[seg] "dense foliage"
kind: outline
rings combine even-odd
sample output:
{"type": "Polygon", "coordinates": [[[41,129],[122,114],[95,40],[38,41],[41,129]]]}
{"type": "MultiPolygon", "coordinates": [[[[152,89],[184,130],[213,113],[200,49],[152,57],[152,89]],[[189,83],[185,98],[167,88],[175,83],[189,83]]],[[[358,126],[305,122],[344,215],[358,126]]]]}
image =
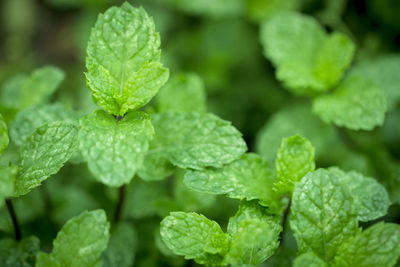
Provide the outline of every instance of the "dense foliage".
{"type": "Polygon", "coordinates": [[[3,23],[1,30],[3,59],[0,67],[0,267],[167,266],[322,266],[351,267],[400,266],[400,53],[399,48],[400,4],[390,0],[361,1],[357,0],[142,0],[125,2],[109,0],[48,0],[44,1],[6,0],[1,3],[3,23]]]}

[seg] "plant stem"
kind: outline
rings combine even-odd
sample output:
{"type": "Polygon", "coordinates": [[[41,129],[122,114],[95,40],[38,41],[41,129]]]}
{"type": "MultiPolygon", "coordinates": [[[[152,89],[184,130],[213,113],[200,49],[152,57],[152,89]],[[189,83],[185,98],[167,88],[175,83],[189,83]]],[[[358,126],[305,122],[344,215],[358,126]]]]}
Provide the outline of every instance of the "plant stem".
{"type": "Polygon", "coordinates": [[[21,234],[17,218],[13,205],[11,199],[10,200],[9,198],[5,200],[7,208],[11,218],[15,233],[15,239],[18,241],[22,240],[21,239],[21,234]]]}
{"type": "Polygon", "coordinates": [[[122,216],[123,209],[125,201],[126,193],[126,185],[122,185],[119,189],[119,194],[118,201],[115,212],[114,220],[115,222],[119,222],[122,216]]]}
{"type": "Polygon", "coordinates": [[[284,238],[285,230],[287,223],[288,217],[290,212],[291,204],[291,200],[290,198],[287,206],[283,214],[282,223],[282,230],[279,237],[280,242],[280,246],[282,246],[284,238]]]}

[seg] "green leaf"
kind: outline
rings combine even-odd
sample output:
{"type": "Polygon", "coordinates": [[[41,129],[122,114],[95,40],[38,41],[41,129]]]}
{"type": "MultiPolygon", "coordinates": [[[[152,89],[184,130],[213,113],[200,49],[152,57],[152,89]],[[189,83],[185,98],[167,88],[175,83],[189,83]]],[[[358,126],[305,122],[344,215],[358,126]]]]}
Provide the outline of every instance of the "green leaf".
{"type": "Polygon", "coordinates": [[[145,113],[139,111],[126,114],[121,120],[117,120],[111,115],[101,110],[98,110],[93,113],[85,117],[80,120],[79,142],[81,152],[84,158],[88,163],[89,170],[91,171],[97,180],[109,186],[117,187],[129,183],[138,169],[143,163],[144,157],[149,146],[149,142],[153,136],[154,132],[149,116],[145,113]]]}
{"type": "Polygon", "coordinates": [[[24,109],[30,106],[47,102],[49,98],[55,91],[63,80],[65,76],[64,72],[58,68],[53,66],[44,66],[33,71],[29,77],[19,75],[10,79],[2,89],[2,97],[5,97],[2,101],[6,106],[18,109],[24,109]]]}
{"type": "Polygon", "coordinates": [[[335,259],[335,266],[346,267],[350,267],[354,266],[361,267],[390,267],[395,265],[400,255],[400,226],[396,224],[386,223],[381,222],[370,227],[358,235],[349,240],[341,246],[335,259]]]}
{"type": "Polygon", "coordinates": [[[69,109],[59,103],[54,104],[47,104],[34,106],[26,109],[18,113],[14,120],[10,126],[10,135],[12,140],[15,144],[19,146],[23,144],[28,137],[34,133],[36,129],[46,123],[58,121],[62,121],[73,124],[78,124],[80,113],[69,109]]]}
{"type": "Polygon", "coordinates": [[[82,266],[93,266],[99,263],[101,253],[106,249],[109,238],[109,225],[104,210],[95,210],[89,212],[85,211],[78,216],[72,218],[64,225],[53,242],[53,250],[51,254],[46,256],[42,254],[38,257],[36,265],[38,267],[47,267],[49,263],[56,261],[61,266],[79,267],[82,266]]]}
{"type": "Polygon", "coordinates": [[[319,116],[325,123],[333,123],[338,126],[348,128],[354,130],[371,130],[377,126],[381,126],[384,121],[386,109],[386,100],[383,92],[378,86],[371,82],[355,76],[348,76],[338,87],[334,92],[328,95],[321,95],[314,99],[313,104],[313,112],[319,116]]]}
{"type": "Polygon", "coordinates": [[[170,249],[176,254],[185,256],[185,259],[199,259],[200,262],[205,261],[209,254],[218,254],[223,255],[228,251],[229,245],[229,241],[228,236],[224,233],[216,222],[208,219],[204,216],[196,213],[175,212],[171,212],[169,216],[165,217],[162,221],[160,231],[162,239],[169,249],[170,249]]]}
{"type": "Polygon", "coordinates": [[[225,194],[229,197],[244,200],[242,199],[251,200],[256,199],[260,201],[261,204],[275,209],[278,201],[277,196],[273,190],[274,183],[277,181],[273,170],[269,165],[269,164],[256,154],[249,153],[242,156],[242,158],[222,167],[221,169],[210,168],[200,171],[188,171],[185,176],[184,183],[190,188],[196,191],[211,194],[225,194]]]}
{"type": "Polygon", "coordinates": [[[60,121],[43,125],[36,130],[25,142],[20,149],[20,173],[16,181],[15,188],[15,196],[18,196],[26,194],[32,189],[39,186],[45,180],[50,176],[58,172],[77,149],[77,140],[78,130],[76,126],[72,124],[66,123],[60,121]]]}
{"type": "Polygon", "coordinates": [[[283,139],[275,161],[276,170],[279,181],[276,185],[279,190],[283,192],[293,192],[294,184],[299,181],[308,173],[314,171],[315,167],[314,153],[314,149],[311,143],[305,138],[299,135],[296,135],[291,137],[283,139]]]}
{"type": "Polygon", "coordinates": [[[374,83],[383,90],[386,99],[388,110],[394,109],[396,105],[400,100],[400,77],[398,74],[400,71],[400,56],[384,56],[374,59],[359,63],[350,69],[349,76],[357,76],[370,81],[374,83]]]}
{"type": "Polygon", "coordinates": [[[31,267],[35,266],[36,255],[40,248],[39,243],[40,245],[40,241],[36,236],[31,236],[23,239],[19,241],[16,241],[12,239],[4,239],[0,241],[0,266],[5,267],[15,267],[19,266],[24,267],[31,267]]]}
{"type": "Polygon", "coordinates": [[[312,252],[309,252],[302,254],[295,259],[293,265],[293,267],[328,267],[327,263],[326,263],[319,257],[312,252]]]}
{"type": "Polygon", "coordinates": [[[262,221],[274,221],[280,224],[281,218],[270,213],[268,213],[268,209],[260,205],[259,205],[257,201],[241,201],[239,205],[238,209],[235,215],[229,218],[229,223],[227,229],[228,233],[231,239],[238,230],[240,226],[240,222],[243,220],[251,220],[256,219],[262,221]]]}
{"type": "Polygon", "coordinates": [[[87,51],[86,66],[88,70],[86,74],[88,87],[90,88],[95,103],[110,113],[116,115],[123,115],[130,110],[136,110],[149,102],[168,79],[169,74],[168,69],[164,68],[160,62],[161,52],[159,48],[160,44],[160,36],[155,30],[153,19],[149,17],[143,8],[135,8],[126,2],[120,7],[110,7],[104,14],[100,14],[90,36],[87,51]]]}
{"type": "Polygon", "coordinates": [[[379,184],[374,178],[366,177],[355,171],[347,172],[347,173],[337,168],[330,168],[329,171],[339,177],[341,182],[349,191],[353,199],[353,211],[357,214],[358,220],[366,222],[367,221],[374,220],[383,216],[386,214],[391,203],[389,197],[388,193],[383,185],[379,184]]]}
{"type": "Polygon", "coordinates": [[[230,122],[223,120],[212,114],[177,112],[167,112],[158,114],[153,117],[153,123],[155,130],[155,138],[152,145],[152,149],[148,153],[156,153],[165,157],[173,164],[181,168],[191,168],[200,170],[206,167],[220,167],[237,159],[248,149],[240,132],[232,126],[230,122]]]}
{"type": "Polygon", "coordinates": [[[15,180],[18,174],[19,169],[16,165],[13,165],[9,166],[1,166],[0,169],[0,209],[2,206],[5,198],[12,196],[14,194],[15,180]]]}
{"type": "Polygon", "coordinates": [[[161,89],[156,98],[157,108],[159,112],[171,111],[196,112],[206,112],[206,95],[203,81],[197,74],[191,73],[182,73],[171,78],[167,84],[161,89]]]}
{"type": "Polygon", "coordinates": [[[335,32],[330,35],[327,34],[323,28],[313,17],[293,12],[285,12],[277,15],[261,24],[261,41],[264,47],[264,53],[266,57],[270,59],[277,69],[276,74],[278,79],[282,81],[289,90],[296,94],[302,95],[325,91],[336,85],[351,62],[355,51],[355,47],[352,41],[346,36],[340,33],[335,32]]]}
{"type": "Polygon", "coordinates": [[[290,222],[291,228],[297,241],[299,253],[305,253],[311,251],[328,263],[332,261],[340,245],[359,231],[357,218],[352,209],[352,199],[345,185],[340,182],[337,176],[323,169],[319,169],[315,171],[307,174],[300,182],[296,183],[293,193],[291,210],[292,216],[290,222]]]}
{"type": "Polygon", "coordinates": [[[1,154],[5,151],[8,146],[9,142],[8,129],[7,125],[2,115],[0,113],[0,154],[1,154]]]}
{"type": "Polygon", "coordinates": [[[257,152],[265,159],[270,162],[274,162],[280,145],[283,138],[289,137],[298,134],[308,139],[315,148],[316,156],[317,159],[326,158],[326,157],[330,158],[332,151],[340,141],[333,126],[324,124],[316,115],[311,112],[311,108],[309,105],[299,104],[296,105],[291,105],[282,109],[275,113],[260,131],[257,140],[257,152]]]}
{"type": "Polygon", "coordinates": [[[138,240],[137,239],[136,233],[132,227],[132,226],[126,223],[122,223],[117,225],[111,237],[108,247],[102,255],[102,267],[129,267],[133,265],[138,240]]]}
{"type": "Polygon", "coordinates": [[[276,217],[266,213],[266,209],[258,205],[255,201],[250,202],[242,202],[239,207],[239,209],[235,216],[230,218],[228,228],[228,232],[231,238],[230,248],[225,260],[226,263],[234,265],[242,264],[259,265],[271,256],[272,256],[279,245],[279,235],[282,230],[279,219],[276,217]]]}

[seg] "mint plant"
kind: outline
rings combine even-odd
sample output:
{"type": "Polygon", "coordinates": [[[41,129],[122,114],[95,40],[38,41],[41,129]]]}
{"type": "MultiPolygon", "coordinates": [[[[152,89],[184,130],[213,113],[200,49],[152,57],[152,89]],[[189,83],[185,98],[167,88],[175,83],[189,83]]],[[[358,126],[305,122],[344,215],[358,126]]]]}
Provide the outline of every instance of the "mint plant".
{"type": "MultiPolygon", "coordinates": [[[[35,13],[24,0],[6,0],[4,7],[11,21],[5,25],[4,49],[10,50],[0,68],[0,130],[0,266],[75,267],[186,266],[361,266],[398,266],[400,255],[399,197],[400,189],[400,150],[399,134],[400,58],[388,42],[390,33],[383,30],[364,29],[368,24],[347,1],[272,1],[242,0],[218,1],[148,0],[111,6],[108,1],[47,0],[39,8],[66,15],[74,23],[61,30],[62,40],[54,34],[46,56],[28,41],[40,45],[49,29],[42,29],[32,41],[26,34],[30,28],[29,14],[20,15],[20,9],[35,13]],[[65,33],[73,33],[75,38],[65,38],[65,33]],[[43,65],[43,61],[51,61],[53,65],[43,65]],[[36,54],[44,57],[37,61],[36,54]],[[56,55],[70,58],[57,59],[56,55]]],[[[382,4],[378,7],[371,3],[374,8],[367,18],[377,18],[384,9],[384,19],[392,18],[382,4]]]]}

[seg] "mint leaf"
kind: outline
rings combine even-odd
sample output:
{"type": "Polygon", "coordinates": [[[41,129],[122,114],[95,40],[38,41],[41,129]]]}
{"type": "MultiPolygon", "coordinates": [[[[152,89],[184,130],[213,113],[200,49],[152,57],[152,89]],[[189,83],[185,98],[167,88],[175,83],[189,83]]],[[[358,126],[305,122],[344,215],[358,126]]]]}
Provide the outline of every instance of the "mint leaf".
{"type": "Polygon", "coordinates": [[[143,8],[135,8],[126,2],[120,7],[110,7],[105,13],[100,15],[91,33],[87,49],[86,66],[88,70],[86,74],[88,87],[90,88],[95,103],[110,113],[116,115],[123,115],[130,110],[135,110],[147,104],[155,95],[168,78],[168,69],[162,67],[160,60],[161,52],[159,48],[160,44],[160,36],[155,30],[153,19],[149,17],[143,8]]]}
{"type": "Polygon", "coordinates": [[[277,174],[279,180],[276,185],[280,191],[285,192],[293,192],[294,184],[297,182],[307,174],[315,169],[314,149],[311,143],[306,139],[299,135],[296,135],[291,137],[283,139],[275,161],[276,170],[277,174]]]}
{"type": "Polygon", "coordinates": [[[155,138],[152,145],[153,149],[147,153],[156,153],[165,157],[173,164],[181,168],[203,169],[205,167],[220,167],[237,159],[248,149],[240,132],[232,126],[230,122],[223,120],[212,114],[206,113],[165,112],[165,113],[156,114],[153,118],[153,123],[155,130],[155,138]]]}
{"type": "Polygon", "coordinates": [[[139,111],[126,114],[121,120],[117,120],[111,115],[101,110],[98,110],[93,113],[85,117],[80,120],[79,142],[81,152],[84,158],[88,163],[89,170],[91,171],[97,180],[109,186],[117,187],[130,182],[139,167],[143,164],[143,160],[154,132],[149,116],[145,113],[139,111]]]}
{"type": "Polygon", "coordinates": [[[49,255],[40,253],[36,264],[37,267],[48,266],[49,263],[56,262],[61,266],[69,266],[73,267],[98,265],[100,258],[102,252],[106,249],[109,238],[109,225],[104,210],[95,210],[90,212],[86,211],[75,217],[74,217],[67,222],[58,233],[56,238],[53,242],[53,252],[49,255]]]}
{"type": "Polygon", "coordinates": [[[285,12],[277,15],[261,24],[261,41],[264,47],[264,53],[266,57],[270,59],[277,69],[276,72],[277,78],[283,82],[286,87],[294,93],[302,95],[325,91],[336,85],[351,62],[355,51],[355,47],[351,40],[346,36],[340,33],[335,32],[329,36],[325,31],[313,17],[293,12],[285,12]]]}
{"type": "Polygon", "coordinates": [[[2,115],[0,113],[0,154],[1,154],[5,151],[8,146],[9,142],[8,129],[7,125],[2,115]]]}
{"type": "Polygon", "coordinates": [[[277,197],[273,190],[273,186],[276,181],[273,169],[269,165],[269,164],[256,154],[249,153],[242,156],[242,158],[220,168],[221,169],[210,168],[200,171],[188,171],[185,176],[184,183],[190,188],[196,191],[211,194],[225,194],[229,197],[244,200],[242,199],[251,200],[256,199],[260,201],[261,204],[272,208],[276,208],[277,197]]]}
{"type": "Polygon", "coordinates": [[[355,171],[347,172],[347,173],[337,168],[330,168],[329,171],[339,177],[341,182],[349,191],[353,199],[353,210],[357,215],[359,221],[367,221],[374,220],[383,216],[386,214],[391,203],[389,197],[388,193],[385,188],[385,187],[378,183],[374,178],[366,177],[355,171]]]}
{"type": "Polygon", "coordinates": [[[191,73],[182,73],[172,77],[169,81],[160,91],[155,99],[157,106],[157,110],[160,112],[170,111],[197,112],[206,112],[206,96],[205,91],[204,84],[202,80],[197,74],[191,73]]]}
{"type": "Polygon", "coordinates": [[[230,248],[228,254],[226,255],[225,262],[233,265],[244,264],[256,265],[260,264],[273,255],[273,254],[279,245],[279,235],[282,230],[279,219],[276,217],[266,213],[266,209],[258,205],[255,201],[250,202],[242,202],[239,207],[239,209],[235,216],[230,218],[228,226],[228,232],[231,238],[230,248]]]}
{"type": "Polygon", "coordinates": [[[64,72],[58,68],[53,66],[44,66],[33,71],[29,77],[23,76],[17,76],[8,82],[2,89],[2,96],[6,97],[2,101],[6,106],[18,109],[24,109],[30,106],[47,102],[49,98],[55,91],[63,80],[65,76],[64,72]]]}
{"type": "Polygon", "coordinates": [[[34,133],[37,128],[45,123],[59,121],[59,120],[73,124],[77,124],[80,116],[81,115],[77,112],[69,109],[59,103],[54,104],[47,104],[34,106],[26,109],[18,113],[14,120],[10,126],[10,135],[13,142],[19,146],[23,144],[28,137],[34,133]]]}
{"type": "Polygon", "coordinates": [[[326,263],[319,257],[312,252],[308,252],[303,254],[302,254],[297,257],[296,258],[293,263],[293,267],[328,267],[328,264],[326,263]]]}
{"type": "Polygon", "coordinates": [[[228,251],[229,245],[228,236],[224,233],[216,222],[208,219],[204,216],[196,213],[175,212],[171,212],[169,216],[165,217],[162,221],[160,231],[162,239],[169,249],[170,249],[176,254],[185,256],[185,259],[199,259],[200,262],[207,262],[209,254],[221,254],[216,256],[224,255],[228,251]]]}
{"type": "Polygon", "coordinates": [[[1,166],[0,169],[0,209],[3,204],[3,199],[4,199],[13,195],[14,194],[15,180],[18,174],[19,169],[16,165],[12,165],[10,166],[1,166]]]}
{"type": "Polygon", "coordinates": [[[386,100],[383,92],[378,86],[371,82],[355,76],[348,76],[338,87],[334,92],[328,95],[321,95],[314,99],[313,104],[313,112],[319,116],[325,123],[333,123],[338,126],[348,128],[354,130],[371,130],[377,126],[381,126],[384,121],[386,109],[386,100]]]}
{"type": "Polygon", "coordinates": [[[348,192],[346,186],[341,183],[335,175],[323,169],[319,169],[315,171],[307,174],[300,182],[296,183],[293,193],[291,210],[292,216],[290,222],[291,228],[297,241],[299,253],[305,253],[311,251],[328,263],[331,263],[336,253],[339,246],[359,231],[357,218],[352,209],[352,197],[348,192]]]}
{"type": "Polygon", "coordinates": [[[39,127],[25,142],[20,149],[20,173],[16,181],[15,188],[15,196],[18,196],[26,194],[32,189],[39,186],[45,180],[50,176],[58,172],[64,164],[70,158],[77,148],[77,138],[78,130],[75,125],[63,122],[54,122],[39,127]]]}
{"type": "Polygon", "coordinates": [[[113,232],[109,243],[107,248],[102,255],[102,267],[129,267],[133,265],[138,240],[135,232],[132,226],[126,223],[122,223],[117,225],[113,232]]]}
{"type": "Polygon", "coordinates": [[[241,201],[239,205],[238,209],[235,215],[229,218],[229,223],[227,229],[229,235],[231,239],[236,232],[237,232],[240,226],[240,222],[243,220],[250,220],[255,219],[263,221],[274,221],[279,224],[281,221],[279,217],[268,213],[268,209],[258,204],[257,201],[241,201]]]}
{"type": "Polygon", "coordinates": [[[335,266],[342,266],[373,267],[386,267],[395,266],[396,263],[400,255],[400,225],[388,223],[386,224],[382,222],[376,224],[354,237],[350,239],[340,247],[340,248],[335,259],[335,266]]]}
{"type": "Polygon", "coordinates": [[[0,240],[0,266],[5,267],[14,267],[18,266],[27,267],[31,267],[35,266],[36,255],[40,248],[40,241],[36,236],[31,236],[23,239],[19,241],[16,241],[12,239],[6,239],[0,240]]]}

